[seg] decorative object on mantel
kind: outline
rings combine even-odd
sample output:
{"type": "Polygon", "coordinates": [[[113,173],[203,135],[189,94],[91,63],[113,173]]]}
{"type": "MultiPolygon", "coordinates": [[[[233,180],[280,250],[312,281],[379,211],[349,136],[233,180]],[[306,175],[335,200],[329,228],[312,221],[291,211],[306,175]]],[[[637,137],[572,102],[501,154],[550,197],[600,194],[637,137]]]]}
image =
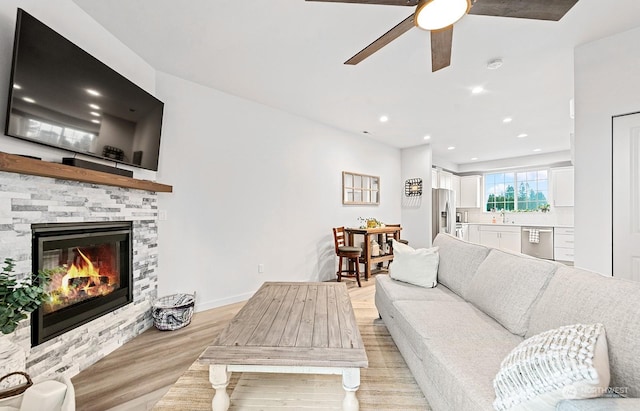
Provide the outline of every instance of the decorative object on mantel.
{"type": "Polygon", "coordinates": [[[36,276],[35,281],[23,282],[18,282],[13,271],[15,265],[11,257],[4,260],[5,265],[0,273],[0,332],[7,334],[14,332],[17,326],[20,321],[27,318],[26,314],[31,312],[38,308],[42,302],[48,295],[45,288],[49,281],[52,270],[41,270],[36,276]]]}
{"type": "Polygon", "coordinates": [[[410,197],[422,196],[423,183],[421,178],[413,178],[405,180],[405,196],[410,197]]]}
{"type": "Polygon", "coordinates": [[[0,152],[0,171],[53,178],[91,183],[156,192],[164,192],[169,193],[173,191],[172,186],[150,181],[131,178],[97,171],[82,169],[58,163],[54,163],[42,161],[11,154],[0,152]]]}
{"type": "Polygon", "coordinates": [[[346,205],[378,205],[380,201],[380,178],[381,177],[342,171],[342,202],[346,205]]]}

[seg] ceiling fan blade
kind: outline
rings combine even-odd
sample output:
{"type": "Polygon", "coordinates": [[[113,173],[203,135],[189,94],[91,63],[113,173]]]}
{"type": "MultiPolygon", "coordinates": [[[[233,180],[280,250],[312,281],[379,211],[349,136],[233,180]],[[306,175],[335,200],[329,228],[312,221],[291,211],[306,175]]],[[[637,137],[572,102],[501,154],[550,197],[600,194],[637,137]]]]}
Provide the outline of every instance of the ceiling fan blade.
{"type": "Polygon", "coordinates": [[[407,6],[415,6],[418,4],[418,0],[307,0],[305,1],[326,2],[348,3],[365,4],[384,5],[407,6]]]}
{"type": "Polygon", "coordinates": [[[351,65],[356,65],[382,48],[403,34],[410,29],[414,27],[414,13],[387,32],[355,55],[346,61],[344,64],[351,65]]]}
{"type": "Polygon", "coordinates": [[[521,18],[543,20],[559,21],[579,0],[476,0],[468,14],[492,16],[521,18]]]}
{"type": "Polygon", "coordinates": [[[430,32],[431,38],[431,48],[432,68],[432,72],[435,72],[450,65],[451,61],[452,45],[453,25],[443,29],[430,32]]]}

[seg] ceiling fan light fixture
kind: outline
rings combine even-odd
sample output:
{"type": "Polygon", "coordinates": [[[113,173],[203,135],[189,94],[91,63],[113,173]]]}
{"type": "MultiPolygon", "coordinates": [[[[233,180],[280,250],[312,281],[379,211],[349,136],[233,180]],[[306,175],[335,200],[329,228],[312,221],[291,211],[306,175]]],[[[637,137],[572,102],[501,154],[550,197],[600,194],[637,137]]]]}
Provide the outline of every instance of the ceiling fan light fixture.
{"type": "Polygon", "coordinates": [[[416,9],[415,16],[415,25],[421,29],[433,31],[442,29],[451,26],[463,17],[471,8],[471,0],[420,0],[416,9]]]}

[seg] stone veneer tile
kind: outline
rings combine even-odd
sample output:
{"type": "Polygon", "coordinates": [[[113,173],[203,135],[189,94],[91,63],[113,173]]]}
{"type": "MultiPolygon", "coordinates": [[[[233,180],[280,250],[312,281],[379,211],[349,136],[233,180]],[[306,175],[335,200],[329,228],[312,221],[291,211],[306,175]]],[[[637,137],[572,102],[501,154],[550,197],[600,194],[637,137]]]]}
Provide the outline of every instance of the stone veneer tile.
{"type": "MultiPolygon", "coordinates": [[[[31,271],[31,223],[69,222],[120,221],[133,221],[133,302],[36,347],[31,348],[29,320],[24,320],[13,334],[8,336],[0,335],[0,342],[9,341],[21,347],[26,352],[26,371],[37,379],[57,373],[64,373],[71,377],[94,363],[123,344],[152,326],[150,307],[157,297],[157,269],[158,265],[157,244],[157,194],[152,192],[10,173],[0,172],[0,261],[7,257],[14,258],[19,279],[27,277],[31,271]]],[[[0,375],[16,370],[3,368],[4,364],[0,364],[0,375]]],[[[17,367],[13,362],[10,368],[17,367]]]]}

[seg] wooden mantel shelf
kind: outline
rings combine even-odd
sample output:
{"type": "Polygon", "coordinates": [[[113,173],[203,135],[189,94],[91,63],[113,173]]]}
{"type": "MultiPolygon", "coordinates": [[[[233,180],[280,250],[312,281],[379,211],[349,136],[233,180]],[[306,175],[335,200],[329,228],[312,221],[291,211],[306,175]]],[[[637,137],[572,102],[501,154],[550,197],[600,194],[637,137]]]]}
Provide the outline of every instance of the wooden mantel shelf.
{"type": "Polygon", "coordinates": [[[173,191],[172,186],[145,180],[141,180],[118,175],[75,167],[57,163],[52,163],[11,154],[0,152],[0,171],[47,177],[91,183],[107,185],[119,187],[169,193],[173,191]]]}

